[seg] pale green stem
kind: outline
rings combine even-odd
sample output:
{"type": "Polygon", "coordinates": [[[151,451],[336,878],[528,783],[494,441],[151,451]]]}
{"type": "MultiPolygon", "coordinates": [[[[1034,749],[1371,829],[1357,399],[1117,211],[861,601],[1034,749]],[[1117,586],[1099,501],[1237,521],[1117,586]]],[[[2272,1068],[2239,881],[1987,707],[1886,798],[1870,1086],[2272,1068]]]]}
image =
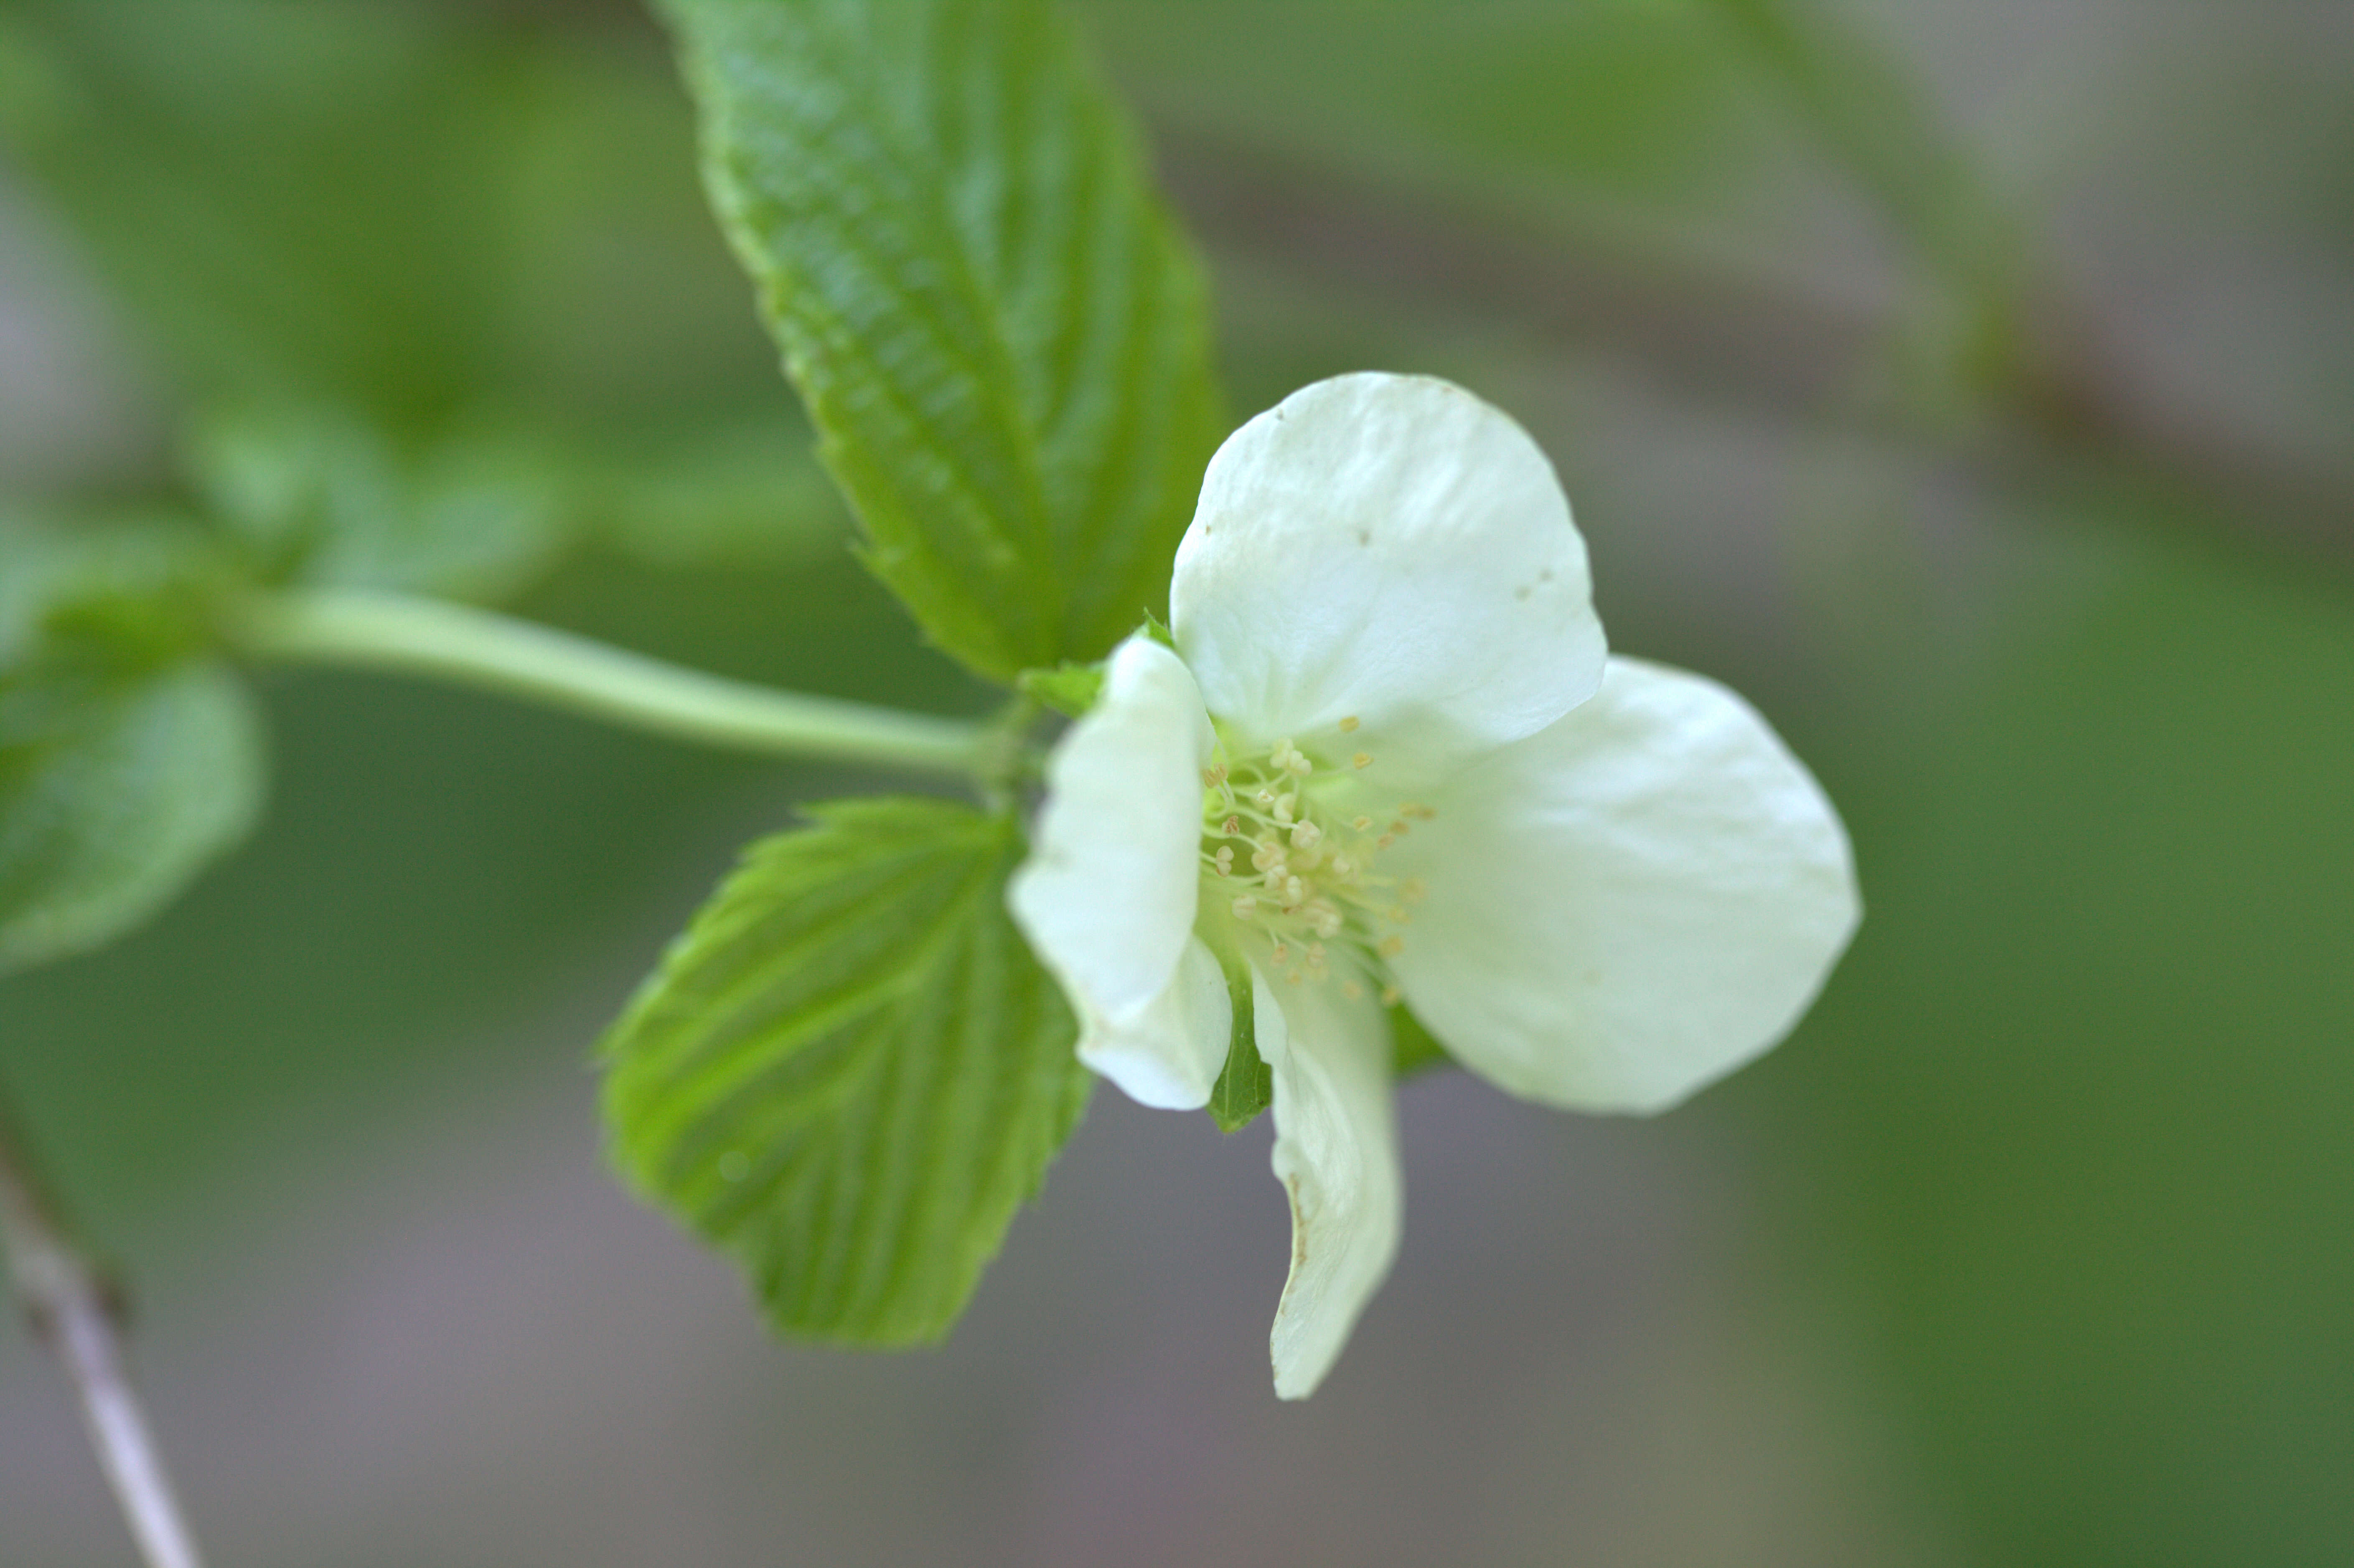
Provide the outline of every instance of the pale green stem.
{"type": "Polygon", "coordinates": [[[788,692],[701,673],[509,617],[436,599],[360,590],[302,590],[241,600],[228,617],[228,632],[240,650],[262,659],[379,671],[435,678],[574,712],[631,728],[726,748],[985,778],[1002,766],[1004,739],[990,726],[788,692]]]}

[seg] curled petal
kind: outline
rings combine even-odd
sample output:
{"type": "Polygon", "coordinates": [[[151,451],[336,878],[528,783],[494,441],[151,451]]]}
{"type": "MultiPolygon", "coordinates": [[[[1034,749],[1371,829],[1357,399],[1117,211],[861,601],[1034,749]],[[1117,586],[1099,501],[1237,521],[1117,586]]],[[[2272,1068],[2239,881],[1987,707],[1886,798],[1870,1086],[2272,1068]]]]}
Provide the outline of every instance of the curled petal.
{"type": "Polygon", "coordinates": [[[1463,1065],[1522,1097],[1587,1110],[1649,1112],[1666,1107],[1776,1044],[1802,1015],[1850,938],[1861,913],[1848,842],[1839,818],[1815,781],[1756,713],[1732,692],[1693,674],[1614,657],[1596,696],[1542,734],[1496,753],[1433,798],[1437,816],[1414,829],[1384,863],[1427,887],[1391,968],[1416,1014],[1463,1065]]]}
{"type": "Polygon", "coordinates": [[[1272,1070],[1276,1138],[1271,1162],[1288,1196],[1293,1224],[1292,1262],[1270,1336],[1276,1393],[1284,1399],[1299,1399],[1312,1393],[1342,1350],[1358,1317],[1384,1277],[1395,1252],[1402,1224],[1402,1200],[1385,1022],[1372,1001],[1347,1002],[1325,985],[1285,986],[1279,995],[1254,966],[1252,977],[1257,1044],[1272,1070]]]}
{"type": "MultiPolygon", "coordinates": [[[[1214,738],[1193,680],[1173,652],[1146,639],[1135,637],[1114,651],[1098,704],[1063,737],[1045,766],[1047,793],[1034,831],[1032,854],[1011,880],[1010,910],[1042,960],[1071,998],[1091,1047],[1107,1063],[1135,1064],[1144,1042],[1158,1041],[1173,1051],[1158,1075],[1135,1065],[1102,1069],[1144,1103],[1158,1104],[1195,1075],[1191,1059],[1173,1046],[1182,1033],[1167,1027],[1172,1007],[1186,1012],[1186,992],[1175,985],[1196,914],[1203,768],[1214,738]]],[[[1216,1066],[1198,1095],[1183,1104],[1204,1104],[1216,1066]]]]}
{"type": "Polygon", "coordinates": [[[1248,741],[1309,736],[1355,717],[1373,753],[1399,752],[1436,777],[1459,758],[1536,733],[1590,694],[1600,679],[1606,641],[1592,607],[1585,550],[1551,464],[1528,435],[1501,412],[1451,384],[1427,377],[1362,373],[1312,384],[1241,427],[1211,460],[1195,516],[1178,551],[1172,595],[1172,630],[1212,712],[1248,741]]]}
{"type": "Polygon", "coordinates": [[[1119,1022],[1082,1012],[1077,1054],[1086,1066],[1114,1082],[1136,1102],[1158,1109],[1198,1109],[1208,1103],[1231,1044],[1232,1003],[1224,975],[1214,954],[1197,938],[1188,941],[1168,989],[1137,1012],[1119,1022]]]}

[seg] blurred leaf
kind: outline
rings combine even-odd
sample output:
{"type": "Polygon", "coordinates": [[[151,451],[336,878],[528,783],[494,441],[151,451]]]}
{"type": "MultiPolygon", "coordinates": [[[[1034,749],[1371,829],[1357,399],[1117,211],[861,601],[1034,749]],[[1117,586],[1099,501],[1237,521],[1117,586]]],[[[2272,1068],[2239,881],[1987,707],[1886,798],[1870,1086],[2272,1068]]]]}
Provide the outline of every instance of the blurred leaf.
{"type": "Polygon", "coordinates": [[[1076,1060],[1074,1026],[1058,995],[1003,913],[1003,884],[1020,845],[1011,821],[945,802],[898,798],[816,808],[813,826],[761,842],[674,946],[607,1041],[606,1114],[617,1160],[638,1191],[744,1265],[773,1323],[789,1332],[844,1342],[896,1346],[939,1339],[954,1323],[1013,1214],[1078,1120],[1092,1080],[1076,1060]]]}
{"type": "Polygon", "coordinates": [[[824,441],[824,456],[866,525],[872,565],[939,645],[983,673],[1008,681],[1022,668],[1100,655],[1164,599],[1170,561],[1221,424],[1209,362],[1203,289],[1191,254],[1150,193],[1129,128],[1087,71],[1059,18],[1044,1],[917,0],[877,7],[831,0],[669,0],[704,119],[707,181],[824,441]]]}
{"type": "Polygon", "coordinates": [[[746,566],[800,567],[836,554],[847,545],[851,524],[840,494],[810,450],[808,429],[795,419],[744,419],[663,440],[640,440],[566,453],[568,512],[597,542],[633,558],[664,568],[746,566]]]}
{"type": "Polygon", "coordinates": [[[0,675],[0,974],[100,946],[149,918],[211,861],[245,836],[256,818],[264,784],[260,726],[241,683],[224,668],[199,663],[125,679],[81,678],[45,669],[0,675]]]}
{"type": "Polygon", "coordinates": [[[1831,1268],[1863,1286],[1851,1335],[1867,1362],[1899,1376],[1912,1439],[1957,1522],[1967,1560],[2007,1563],[2324,1563],[2344,1556],[2354,1501],[2333,1479],[2354,1469],[2354,1340],[2345,1331],[2354,1277],[2354,606],[2334,584],[2259,570],[2219,552],[2117,535],[2149,524],[2145,502],[2115,499],[2113,515],[2054,509],[2077,533],[2034,546],[2033,606],[1966,683],[1914,673],[1914,714],[1809,747],[1864,853],[1874,913],[1799,1036],[1710,1098],[1770,1097],[1787,1120],[1783,1160],[1800,1169],[1773,1245],[1835,1248],[1831,1268]]]}
{"type": "Polygon", "coordinates": [[[176,520],[129,519],[69,524],[0,512],[0,678],[55,652],[58,638],[81,643],[75,656],[122,672],[152,667],[197,650],[210,638],[207,599],[231,566],[209,535],[176,520]]]}
{"type": "Polygon", "coordinates": [[[175,380],[200,398],[272,404],[328,400],[404,433],[429,432],[483,404],[567,410],[610,426],[736,402],[774,380],[769,349],[741,307],[741,285],[695,187],[691,121],[655,31],[619,16],[557,27],[530,8],[277,0],[12,0],[0,13],[0,123],[13,163],[55,207],[159,347],[175,380]]]}
{"type": "Polygon", "coordinates": [[[192,478],[229,529],[246,541],[268,570],[319,583],[410,590],[482,599],[504,598],[546,570],[565,540],[557,474],[549,462],[520,442],[491,437],[447,439],[408,453],[370,424],[318,408],[299,411],[241,411],[216,416],[199,426],[191,448],[192,478]]]}

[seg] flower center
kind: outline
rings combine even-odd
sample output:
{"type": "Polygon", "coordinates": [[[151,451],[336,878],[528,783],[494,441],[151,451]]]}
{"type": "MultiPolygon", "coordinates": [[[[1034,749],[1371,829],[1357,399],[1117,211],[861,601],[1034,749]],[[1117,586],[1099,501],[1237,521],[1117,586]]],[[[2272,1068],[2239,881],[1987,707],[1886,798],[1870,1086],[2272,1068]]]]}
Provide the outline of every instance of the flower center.
{"type": "Polygon", "coordinates": [[[1377,812],[1360,774],[1373,759],[1351,741],[1359,721],[1347,717],[1329,736],[1310,736],[1306,749],[1287,736],[1260,754],[1231,758],[1223,739],[1211,767],[1204,769],[1203,905],[1230,915],[1248,955],[1293,985],[1337,980],[1352,1001],[1375,984],[1386,1004],[1397,999],[1386,982],[1386,960],[1403,949],[1405,928],[1424,891],[1418,881],[1386,876],[1377,869],[1381,854],[1434,810],[1411,801],[1377,812]]]}

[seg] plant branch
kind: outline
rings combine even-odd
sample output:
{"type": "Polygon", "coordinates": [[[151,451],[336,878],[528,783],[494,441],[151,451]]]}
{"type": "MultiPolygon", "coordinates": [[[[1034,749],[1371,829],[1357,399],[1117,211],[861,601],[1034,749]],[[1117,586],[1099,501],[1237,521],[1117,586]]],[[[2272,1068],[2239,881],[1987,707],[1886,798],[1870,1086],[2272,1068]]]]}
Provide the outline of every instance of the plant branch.
{"type": "MultiPolygon", "coordinates": [[[[1417,192],[1172,124],[1158,133],[1164,174],[1188,216],[1213,246],[1330,291],[1338,286],[1468,322],[1508,324],[1516,334],[1603,355],[1684,394],[1783,419],[1804,418],[1904,445],[2006,481],[2093,470],[2178,493],[2250,540],[2343,573],[2354,568],[2354,477],[2186,405],[2158,387],[2105,326],[2093,304],[2046,275],[2021,281],[2007,273],[2006,249],[1989,239],[1982,258],[2015,291],[2007,302],[2024,341],[1978,387],[1985,419],[1973,424],[1886,395],[1891,354],[1908,326],[1786,284],[1691,259],[1657,256],[1596,238],[1517,224],[1470,201],[1417,192]]],[[[1958,246],[1942,219],[1920,211],[1905,220],[1925,249],[1952,260],[1958,246]]]]}
{"type": "Polygon", "coordinates": [[[687,669],[545,627],[458,604],[396,594],[347,590],[305,590],[247,599],[231,607],[226,630],[233,644],[250,655],[269,660],[420,675],[565,709],[628,727],[726,748],[940,772],[985,781],[1003,768],[1004,738],[990,726],[787,692],[687,669]]]}
{"type": "Polygon", "coordinates": [[[116,1304],[101,1273],[75,1245],[56,1204],[41,1181],[5,1099],[0,1099],[0,1252],[5,1252],[11,1279],[36,1335],[54,1351],[75,1387],[92,1443],[148,1568],[201,1568],[196,1547],[178,1509],[162,1458],[122,1363],[116,1304]]]}

